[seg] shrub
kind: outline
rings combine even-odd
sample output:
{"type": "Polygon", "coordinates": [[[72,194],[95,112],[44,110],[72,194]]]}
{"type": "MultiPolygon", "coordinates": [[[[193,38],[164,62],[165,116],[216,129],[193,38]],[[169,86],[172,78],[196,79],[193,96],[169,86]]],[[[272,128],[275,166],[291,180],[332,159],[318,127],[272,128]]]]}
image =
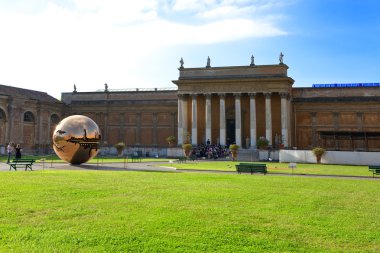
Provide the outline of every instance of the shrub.
{"type": "Polygon", "coordinates": [[[176,138],[173,136],[168,136],[166,139],[167,143],[170,144],[174,144],[176,142],[176,138]]]}
{"type": "Polygon", "coordinates": [[[312,149],[313,154],[316,156],[320,155],[321,156],[325,154],[326,152],[327,151],[323,148],[319,147],[316,147],[312,149]]]}
{"type": "Polygon", "coordinates": [[[126,145],[125,144],[124,142],[118,142],[118,143],[113,146],[116,148],[116,149],[119,155],[121,155],[123,150],[124,150],[126,145]]]}
{"type": "Polygon", "coordinates": [[[183,150],[188,151],[192,149],[192,144],[187,143],[182,145],[183,150]]]}
{"type": "Polygon", "coordinates": [[[262,149],[266,149],[268,147],[269,143],[269,142],[266,138],[262,136],[263,137],[260,137],[257,141],[257,148],[262,149]]]}
{"type": "Polygon", "coordinates": [[[230,150],[233,151],[237,151],[239,148],[240,147],[236,144],[231,144],[229,147],[230,150]]]}

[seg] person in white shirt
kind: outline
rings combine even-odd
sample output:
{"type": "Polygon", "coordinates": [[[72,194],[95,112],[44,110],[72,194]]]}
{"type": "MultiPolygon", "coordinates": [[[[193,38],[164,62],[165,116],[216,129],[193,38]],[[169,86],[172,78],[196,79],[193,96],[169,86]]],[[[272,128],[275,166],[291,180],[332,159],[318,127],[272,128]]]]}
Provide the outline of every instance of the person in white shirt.
{"type": "Polygon", "coordinates": [[[7,151],[8,155],[7,163],[11,162],[10,161],[10,158],[13,150],[13,146],[12,143],[9,143],[7,147],[7,151]]]}

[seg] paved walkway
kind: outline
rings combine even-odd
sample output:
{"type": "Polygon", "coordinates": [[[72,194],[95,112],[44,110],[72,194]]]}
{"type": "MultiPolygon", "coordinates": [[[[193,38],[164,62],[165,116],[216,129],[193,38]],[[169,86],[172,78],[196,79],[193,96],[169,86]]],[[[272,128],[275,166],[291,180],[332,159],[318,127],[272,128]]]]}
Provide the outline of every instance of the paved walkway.
{"type": "MultiPolygon", "coordinates": [[[[167,164],[167,162],[154,162],[150,163],[109,163],[89,164],[73,165],[66,163],[33,163],[33,170],[37,171],[40,170],[100,170],[109,170],[120,171],[124,170],[147,171],[153,171],[172,172],[176,172],[176,168],[164,167],[160,166],[160,164],[167,164]]],[[[9,171],[10,166],[8,164],[0,162],[0,171],[9,171]]],[[[19,171],[24,171],[24,168],[21,167],[16,170],[19,171]]]]}
{"type": "MultiPolygon", "coordinates": [[[[169,163],[167,162],[142,162],[140,163],[109,163],[89,164],[73,165],[65,163],[35,163],[33,166],[33,170],[37,171],[40,170],[99,170],[122,171],[140,171],[163,172],[168,172],[191,173],[213,173],[234,174],[237,172],[233,171],[227,171],[207,170],[185,169],[187,170],[176,169],[172,167],[165,167],[161,165],[169,163]]],[[[352,176],[330,175],[322,175],[300,174],[276,173],[268,173],[267,176],[290,176],[307,177],[330,178],[352,179],[359,180],[376,180],[380,181],[380,177],[364,176],[352,176]]],[[[4,172],[9,171],[9,165],[5,163],[0,163],[0,172],[4,172]]],[[[17,171],[24,171],[23,167],[18,169],[17,171]]],[[[261,174],[254,174],[260,176],[264,176],[261,174]]],[[[11,172],[14,172],[13,168],[11,172]]]]}

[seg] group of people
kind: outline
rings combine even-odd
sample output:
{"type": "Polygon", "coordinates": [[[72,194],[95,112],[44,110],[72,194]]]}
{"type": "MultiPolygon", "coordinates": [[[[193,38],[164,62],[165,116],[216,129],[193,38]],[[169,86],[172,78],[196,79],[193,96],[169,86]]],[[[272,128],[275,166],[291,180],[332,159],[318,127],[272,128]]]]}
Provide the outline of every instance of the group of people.
{"type": "Polygon", "coordinates": [[[7,163],[10,163],[10,159],[11,159],[13,153],[15,154],[15,158],[17,159],[21,159],[21,152],[22,150],[20,144],[15,145],[15,144],[10,142],[7,147],[7,152],[8,156],[7,163]]]}
{"type": "Polygon", "coordinates": [[[201,144],[193,148],[192,155],[194,155],[198,158],[200,158],[204,157],[208,159],[213,159],[224,158],[229,156],[229,149],[225,146],[224,146],[217,144],[211,144],[208,140],[206,144],[201,144]]]}

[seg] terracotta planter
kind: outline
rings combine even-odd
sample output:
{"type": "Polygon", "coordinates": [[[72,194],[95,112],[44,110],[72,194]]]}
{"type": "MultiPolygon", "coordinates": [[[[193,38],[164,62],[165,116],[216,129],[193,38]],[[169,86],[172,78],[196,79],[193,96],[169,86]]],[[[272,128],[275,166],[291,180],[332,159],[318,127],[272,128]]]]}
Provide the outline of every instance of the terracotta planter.
{"type": "Polygon", "coordinates": [[[237,159],[237,151],[233,151],[235,150],[231,151],[233,161],[236,161],[237,159]]]}
{"type": "Polygon", "coordinates": [[[316,155],[316,159],[318,164],[322,163],[321,162],[322,155],[316,155]]]}
{"type": "Polygon", "coordinates": [[[123,153],[123,150],[117,150],[118,154],[118,157],[122,157],[123,153]]]}
{"type": "Polygon", "coordinates": [[[188,157],[190,156],[191,152],[191,150],[184,150],[185,156],[188,157]]]}

